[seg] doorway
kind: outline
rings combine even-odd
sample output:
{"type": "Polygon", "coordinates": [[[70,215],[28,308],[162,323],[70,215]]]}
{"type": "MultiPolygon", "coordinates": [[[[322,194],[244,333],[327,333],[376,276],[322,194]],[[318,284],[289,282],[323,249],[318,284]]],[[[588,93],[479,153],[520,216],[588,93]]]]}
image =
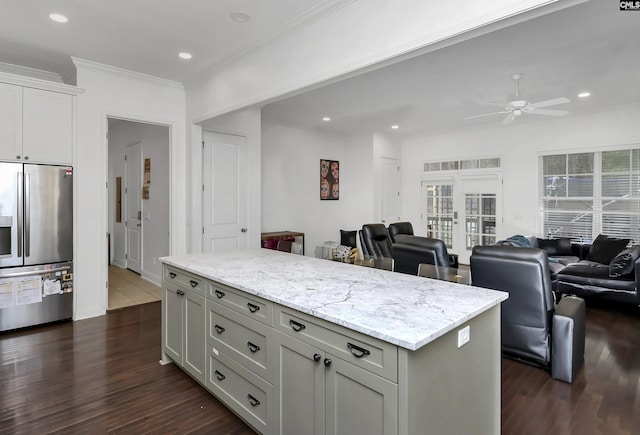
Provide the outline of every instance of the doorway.
{"type": "Polygon", "coordinates": [[[381,222],[386,224],[398,221],[400,218],[400,187],[399,164],[396,158],[381,157],[380,160],[380,214],[381,222]]]}
{"type": "Polygon", "coordinates": [[[460,263],[468,264],[473,246],[494,244],[502,219],[502,174],[498,172],[478,174],[455,174],[448,176],[424,178],[422,182],[422,225],[426,232],[427,236],[437,238],[444,241],[449,251],[458,255],[460,263]]]}
{"type": "MultiPolygon", "coordinates": [[[[162,266],[158,258],[170,254],[170,145],[170,130],[169,126],[108,117],[108,229],[110,238],[109,263],[111,268],[129,269],[139,275],[140,279],[160,285],[162,266]]],[[[122,291],[122,286],[118,286],[118,291],[122,291]]],[[[107,303],[112,296],[110,291],[107,303]]],[[[134,287],[127,287],[134,291],[134,287]]]]}

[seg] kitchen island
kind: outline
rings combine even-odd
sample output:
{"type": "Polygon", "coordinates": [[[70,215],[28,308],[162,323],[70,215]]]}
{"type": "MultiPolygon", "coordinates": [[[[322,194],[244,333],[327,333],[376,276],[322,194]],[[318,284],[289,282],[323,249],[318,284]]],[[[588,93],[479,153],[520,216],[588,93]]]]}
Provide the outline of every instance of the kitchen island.
{"type": "Polygon", "coordinates": [[[500,303],[507,298],[507,293],[262,249],[215,254],[196,254],[163,258],[162,362],[175,362],[259,432],[289,434],[320,433],[335,434],[500,433],[500,303]]]}

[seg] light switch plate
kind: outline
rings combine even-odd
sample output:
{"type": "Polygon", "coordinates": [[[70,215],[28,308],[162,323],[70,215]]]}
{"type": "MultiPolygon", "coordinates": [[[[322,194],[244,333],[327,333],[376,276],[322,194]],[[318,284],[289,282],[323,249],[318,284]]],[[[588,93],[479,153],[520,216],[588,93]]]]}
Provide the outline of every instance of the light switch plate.
{"type": "Polygon", "coordinates": [[[458,331],[458,348],[462,347],[464,345],[470,341],[470,327],[468,324],[467,326],[459,330],[458,331]]]}

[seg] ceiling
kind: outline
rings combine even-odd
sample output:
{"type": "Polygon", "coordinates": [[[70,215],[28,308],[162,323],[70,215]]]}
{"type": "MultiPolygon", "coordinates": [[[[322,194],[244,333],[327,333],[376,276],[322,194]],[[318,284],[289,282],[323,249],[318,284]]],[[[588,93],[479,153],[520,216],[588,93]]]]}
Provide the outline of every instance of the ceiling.
{"type": "Polygon", "coordinates": [[[282,33],[302,25],[342,4],[345,0],[283,0],[271,1],[237,0],[0,0],[0,62],[58,73],[63,79],[73,72],[71,56],[181,82],[193,77],[208,68],[228,61],[282,33]],[[55,12],[65,15],[69,21],[63,25],[49,19],[49,14],[55,12]],[[247,22],[235,22],[230,16],[233,12],[244,12],[250,16],[247,22]],[[190,52],[194,57],[187,61],[179,59],[178,52],[190,52]]]}
{"type": "Polygon", "coordinates": [[[514,87],[511,75],[518,72],[525,73],[520,82],[520,94],[533,103],[559,97],[567,97],[572,102],[548,108],[570,111],[568,117],[638,104],[640,100],[640,46],[640,14],[620,11],[617,2],[594,0],[453,45],[268,105],[263,112],[265,121],[307,128],[317,128],[347,133],[376,131],[403,134],[492,125],[506,129],[518,124],[552,120],[559,123],[563,119],[537,115],[524,115],[509,125],[500,125],[506,115],[502,114],[467,120],[463,118],[503,109],[489,103],[507,101],[513,97],[514,87]],[[577,93],[590,90],[591,97],[583,99],[577,98],[577,93]],[[324,116],[330,116],[331,122],[322,122],[324,116]],[[390,130],[392,124],[398,124],[399,130],[390,130]]]}
{"type": "MultiPolygon", "coordinates": [[[[569,116],[638,104],[640,96],[639,14],[620,11],[616,1],[593,0],[518,24],[269,104],[264,109],[264,121],[346,133],[379,131],[404,134],[488,125],[500,126],[504,114],[468,120],[462,118],[502,109],[489,103],[507,101],[513,94],[512,73],[523,72],[520,94],[532,103],[563,96],[571,99],[570,103],[551,108],[570,111],[569,116]],[[575,95],[586,89],[593,94],[588,99],[578,99],[575,95]],[[389,130],[392,124],[400,125],[398,130],[389,130]],[[324,116],[332,117],[330,122],[322,122],[324,116]]],[[[186,81],[207,69],[230,61],[287,31],[292,31],[352,0],[279,0],[275,2],[258,2],[254,0],[191,0],[187,3],[170,0],[0,0],[0,62],[54,72],[68,78],[73,72],[71,56],[177,81],[186,81]],[[65,24],[56,23],[47,18],[50,12],[64,13],[70,20],[65,24]],[[242,24],[229,18],[232,12],[246,12],[251,18],[242,24]],[[180,51],[191,51],[193,59],[186,61],[177,58],[180,51]]],[[[516,124],[561,119],[526,114],[504,129],[516,124]]]]}

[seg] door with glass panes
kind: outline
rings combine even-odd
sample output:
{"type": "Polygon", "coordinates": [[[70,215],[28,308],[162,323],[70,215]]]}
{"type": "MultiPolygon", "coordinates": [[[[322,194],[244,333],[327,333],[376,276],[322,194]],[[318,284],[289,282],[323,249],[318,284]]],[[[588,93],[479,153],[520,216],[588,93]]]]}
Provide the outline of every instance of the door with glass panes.
{"type": "Polygon", "coordinates": [[[450,253],[458,254],[460,263],[469,265],[469,259],[473,246],[494,244],[496,240],[497,227],[502,222],[501,209],[502,185],[502,178],[499,172],[489,174],[458,174],[448,177],[425,179],[422,183],[422,223],[423,227],[421,233],[444,241],[450,253]]]}

